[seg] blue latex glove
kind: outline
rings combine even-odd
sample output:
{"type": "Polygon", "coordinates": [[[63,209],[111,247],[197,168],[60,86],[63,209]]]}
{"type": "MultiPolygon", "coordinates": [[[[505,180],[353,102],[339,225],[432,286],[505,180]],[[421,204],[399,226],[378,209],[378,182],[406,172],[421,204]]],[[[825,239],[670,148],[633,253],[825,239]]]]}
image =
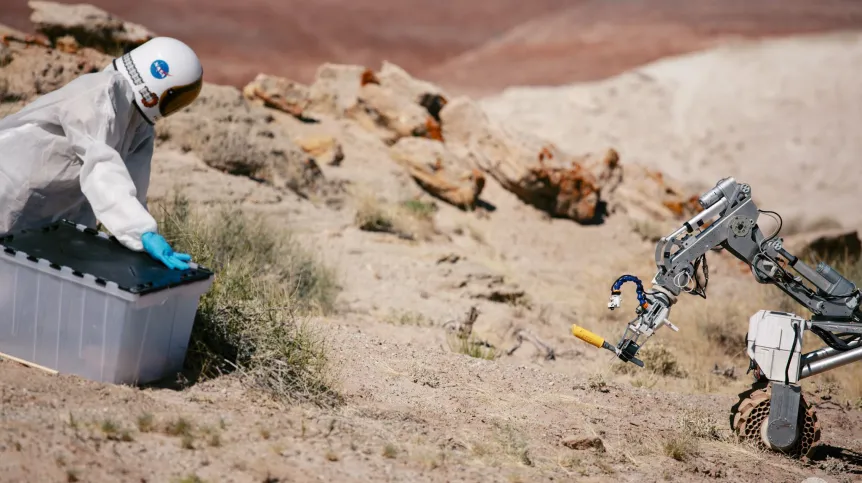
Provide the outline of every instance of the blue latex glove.
{"type": "Polygon", "coordinates": [[[160,234],[149,232],[142,235],[142,243],[145,250],[148,254],[168,267],[174,269],[184,270],[190,268],[186,262],[191,261],[191,256],[187,254],[174,252],[170,245],[160,234]]]}

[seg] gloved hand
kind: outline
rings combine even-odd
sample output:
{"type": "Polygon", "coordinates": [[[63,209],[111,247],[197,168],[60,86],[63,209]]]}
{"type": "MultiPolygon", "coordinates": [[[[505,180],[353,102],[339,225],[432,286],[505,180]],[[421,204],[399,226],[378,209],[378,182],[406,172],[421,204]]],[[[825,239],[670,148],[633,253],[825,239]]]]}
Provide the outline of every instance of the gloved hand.
{"type": "Polygon", "coordinates": [[[184,270],[190,268],[186,262],[191,261],[191,256],[187,254],[174,252],[168,242],[159,234],[152,232],[147,232],[142,237],[142,243],[145,250],[148,254],[168,267],[174,269],[184,270]]]}

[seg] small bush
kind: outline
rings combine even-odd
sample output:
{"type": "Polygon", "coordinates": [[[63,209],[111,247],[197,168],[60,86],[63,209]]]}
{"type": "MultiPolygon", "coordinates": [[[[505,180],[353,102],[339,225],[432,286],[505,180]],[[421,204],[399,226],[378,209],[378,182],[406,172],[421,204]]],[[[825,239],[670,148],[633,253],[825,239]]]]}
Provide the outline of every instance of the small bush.
{"type": "Polygon", "coordinates": [[[406,311],[397,311],[393,310],[388,314],[384,320],[388,323],[399,326],[431,327],[435,324],[422,314],[418,312],[406,311]]]}
{"type": "Polygon", "coordinates": [[[385,458],[393,459],[397,456],[398,452],[398,448],[393,444],[389,443],[384,446],[382,454],[385,458]]]}
{"type": "Polygon", "coordinates": [[[187,419],[180,417],[175,420],[170,422],[165,425],[164,432],[169,435],[174,436],[181,436],[190,435],[193,431],[193,425],[187,419]]]}
{"type": "Polygon", "coordinates": [[[386,203],[370,195],[361,197],[355,216],[355,225],[364,231],[390,233],[409,240],[428,240],[436,231],[433,222],[433,218],[419,202],[409,202],[400,205],[386,203]]]}
{"type": "Polygon", "coordinates": [[[418,200],[409,200],[402,203],[402,206],[409,212],[420,219],[430,220],[437,211],[437,206],[433,203],[425,202],[418,200]]]}
{"type": "MultiPolygon", "coordinates": [[[[665,346],[659,343],[650,343],[638,351],[637,357],[641,359],[644,363],[644,369],[660,376],[680,378],[687,378],[687,373],[680,367],[675,354],[665,346]]],[[[626,374],[636,374],[642,369],[634,364],[630,363],[620,363],[615,366],[616,372],[626,374]]]]}
{"type": "Polygon", "coordinates": [[[137,425],[140,432],[144,433],[152,431],[154,427],[154,418],[152,414],[146,413],[139,416],[137,420],[137,425]]]}
{"type": "Polygon", "coordinates": [[[500,354],[497,349],[480,340],[476,340],[472,337],[466,338],[459,337],[454,334],[448,334],[447,339],[450,349],[455,352],[477,358],[491,360],[498,358],[500,354]]]}
{"type": "Polygon", "coordinates": [[[683,412],[679,420],[680,428],[684,434],[696,438],[710,440],[718,440],[722,439],[720,426],[718,422],[707,413],[696,409],[690,409],[683,412]]]}
{"type": "Polygon", "coordinates": [[[676,433],[665,439],[663,444],[663,448],[665,455],[675,460],[683,462],[688,460],[698,454],[698,447],[696,439],[689,435],[682,433],[676,433]]]}
{"type": "Polygon", "coordinates": [[[186,198],[178,195],[163,207],[159,222],[160,230],[176,250],[191,254],[195,262],[216,272],[213,286],[200,300],[185,365],[194,378],[211,378],[238,370],[245,382],[278,398],[292,401],[333,402],[337,395],[332,388],[325,340],[298,319],[304,314],[332,312],[337,289],[335,274],[293,241],[289,234],[269,229],[260,219],[250,217],[237,209],[224,210],[212,218],[205,218],[192,211],[186,198]]]}

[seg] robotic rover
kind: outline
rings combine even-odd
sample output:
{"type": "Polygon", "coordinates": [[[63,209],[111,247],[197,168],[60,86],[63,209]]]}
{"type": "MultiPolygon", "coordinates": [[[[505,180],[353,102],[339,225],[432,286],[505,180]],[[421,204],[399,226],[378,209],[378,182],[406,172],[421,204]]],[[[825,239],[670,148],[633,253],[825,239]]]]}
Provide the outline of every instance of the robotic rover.
{"type": "Polygon", "coordinates": [[[773,284],[812,313],[810,319],[791,313],[763,309],[750,316],[746,339],[749,371],[753,371],[755,381],[750,389],[740,394],[738,403],[731,410],[731,426],[738,437],[796,458],[806,458],[820,438],[820,429],[813,407],[805,401],[799,384],[801,380],[862,359],[862,331],[859,288],[823,261],[813,268],[784,249],[780,236],[781,218],[777,213],[758,209],[752,199],[751,187],[730,177],[721,180],[698,199],[703,210],[656,244],[655,259],[658,270],[653,279],[651,290],[645,292],[642,282],[634,275],[622,275],[611,288],[610,310],[620,307],[621,286],[629,281],[635,283],[638,302],[636,317],[628,325],[617,346],[613,346],[600,337],[578,326],[572,326],[573,335],[598,347],[610,350],[621,360],[643,366],[643,362],[636,357],[638,351],[655,331],[665,325],[675,331],[679,330],[668,319],[669,311],[683,291],[704,297],[708,276],[705,256],[708,251],[724,249],[749,265],[754,278],[761,284],[773,284]],[[824,341],[827,347],[802,354],[803,334],[807,329],[824,341]],[[775,216],[780,224],[769,238],[758,227],[758,218],[761,213],[775,216]]]}

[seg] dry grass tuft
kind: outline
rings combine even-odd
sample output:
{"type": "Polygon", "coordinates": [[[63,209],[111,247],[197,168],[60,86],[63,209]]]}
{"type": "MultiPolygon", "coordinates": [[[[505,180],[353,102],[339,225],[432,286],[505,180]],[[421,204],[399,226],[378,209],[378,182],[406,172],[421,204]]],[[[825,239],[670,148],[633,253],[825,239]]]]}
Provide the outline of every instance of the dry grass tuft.
{"type": "MultiPolygon", "coordinates": [[[[644,363],[644,369],[657,375],[665,377],[684,378],[688,375],[686,371],[681,368],[674,351],[658,341],[652,341],[639,350],[638,356],[644,363]]],[[[641,368],[631,363],[619,363],[614,367],[618,373],[629,374],[637,374],[641,368]]]]}
{"type": "Polygon", "coordinates": [[[471,357],[489,360],[497,359],[502,353],[486,342],[472,337],[461,338],[454,334],[447,334],[447,341],[450,349],[454,352],[470,356],[471,357]]]}
{"type": "Polygon", "coordinates": [[[100,428],[101,430],[109,440],[115,441],[130,442],[134,440],[129,430],[123,428],[116,422],[110,419],[106,419],[101,422],[100,428]]]}
{"type": "Polygon", "coordinates": [[[665,438],[662,447],[665,455],[677,461],[685,462],[698,455],[699,451],[697,440],[693,437],[685,433],[677,432],[665,438]]]}
{"type": "Polygon", "coordinates": [[[436,204],[432,202],[427,202],[419,200],[409,200],[402,203],[401,206],[408,212],[419,219],[432,220],[435,214],[439,210],[436,204]]]}
{"type": "Polygon", "coordinates": [[[144,413],[137,418],[137,426],[139,431],[143,433],[151,432],[154,428],[154,418],[152,414],[148,413],[144,413]]]}
{"type": "Polygon", "coordinates": [[[355,217],[355,225],[364,231],[386,233],[391,233],[408,240],[427,241],[437,232],[434,222],[433,215],[436,211],[417,201],[410,201],[399,204],[394,204],[383,201],[372,195],[365,195],[360,198],[355,217]]]}
{"type": "Polygon", "coordinates": [[[476,434],[469,445],[471,455],[487,464],[497,467],[504,466],[520,466],[535,467],[536,463],[531,455],[530,446],[522,431],[511,423],[499,421],[491,421],[492,434],[476,434]]]}
{"type": "Polygon", "coordinates": [[[390,443],[385,445],[382,452],[382,457],[389,459],[393,459],[397,457],[399,451],[397,447],[393,444],[390,443]]]}
{"type": "Polygon", "coordinates": [[[706,412],[697,408],[690,408],[682,413],[679,419],[679,425],[682,432],[687,435],[698,439],[715,440],[722,440],[722,427],[715,418],[706,412]]]}
{"type": "Polygon", "coordinates": [[[193,211],[185,198],[179,195],[162,207],[159,222],[160,230],[178,251],[190,253],[196,263],[215,271],[213,287],[201,298],[185,364],[194,379],[206,379],[237,371],[249,386],[282,400],[331,404],[339,400],[331,376],[326,341],[301,320],[303,315],[332,312],[338,289],[334,272],[297,244],[289,233],[269,229],[261,219],[249,216],[236,209],[223,210],[210,218],[193,211]]]}
{"type": "Polygon", "coordinates": [[[393,325],[400,326],[425,327],[432,327],[435,325],[433,321],[429,319],[424,315],[418,312],[408,311],[402,311],[392,310],[384,319],[385,322],[393,325]]]}

